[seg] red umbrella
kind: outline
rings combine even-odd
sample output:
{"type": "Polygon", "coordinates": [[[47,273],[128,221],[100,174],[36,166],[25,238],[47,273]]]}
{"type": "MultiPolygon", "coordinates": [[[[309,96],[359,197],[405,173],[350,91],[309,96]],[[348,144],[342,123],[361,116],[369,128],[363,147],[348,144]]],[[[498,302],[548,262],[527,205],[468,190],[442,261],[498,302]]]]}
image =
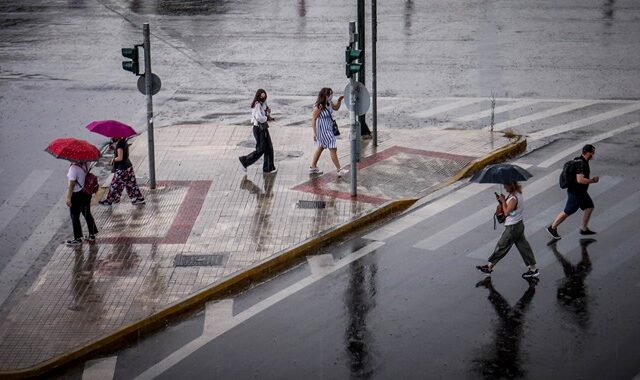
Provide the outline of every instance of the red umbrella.
{"type": "Polygon", "coordinates": [[[137,133],[133,128],[125,124],[115,120],[105,120],[101,121],[94,121],[87,125],[86,127],[89,131],[100,134],[107,137],[114,138],[127,138],[136,135],[137,133]]]}
{"type": "Polygon", "coordinates": [[[99,149],[90,143],[86,141],[73,138],[59,138],[51,142],[45,150],[57,158],[77,162],[97,161],[100,157],[101,154],[99,149]]]}

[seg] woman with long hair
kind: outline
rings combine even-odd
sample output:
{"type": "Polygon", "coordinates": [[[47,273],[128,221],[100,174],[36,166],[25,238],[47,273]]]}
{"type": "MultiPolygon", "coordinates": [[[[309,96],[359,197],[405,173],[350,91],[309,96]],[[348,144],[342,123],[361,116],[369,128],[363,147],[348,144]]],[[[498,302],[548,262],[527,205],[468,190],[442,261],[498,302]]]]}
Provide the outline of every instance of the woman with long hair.
{"type": "Polygon", "coordinates": [[[335,104],[333,101],[333,92],[331,88],[322,88],[318,94],[317,99],[313,108],[311,125],[313,132],[313,138],[317,146],[316,150],[313,155],[312,161],[309,170],[309,174],[322,174],[322,172],[317,166],[320,156],[324,149],[329,149],[331,159],[336,169],[338,178],[349,172],[347,169],[341,168],[337,154],[336,138],[333,132],[333,111],[339,110],[342,101],[344,97],[340,96],[335,104]]]}
{"type": "Polygon", "coordinates": [[[133,205],[140,205],[145,204],[145,200],[138,186],[132,163],[129,158],[129,150],[128,143],[126,138],[116,138],[112,141],[115,143],[115,155],[112,160],[112,164],[114,168],[114,175],[106,198],[98,203],[104,206],[110,206],[114,203],[119,203],[123,190],[126,188],[127,193],[133,205]]]}
{"type": "Polygon", "coordinates": [[[257,161],[264,154],[263,167],[263,173],[276,173],[277,171],[274,165],[274,153],[272,143],[268,129],[268,120],[272,120],[270,117],[271,110],[266,103],[267,97],[267,92],[263,89],[258,89],[251,104],[252,111],[251,120],[253,127],[253,134],[256,141],[256,149],[248,155],[239,157],[242,171],[246,172],[248,167],[257,161]]]}
{"type": "Polygon", "coordinates": [[[493,253],[488,260],[488,264],[476,267],[481,273],[490,274],[495,266],[509,251],[514,244],[518,250],[528,268],[527,272],[522,274],[522,278],[539,277],[539,271],[536,267],[536,261],[532,250],[525,236],[524,231],[523,215],[524,207],[524,199],[521,186],[517,181],[503,185],[508,194],[506,198],[503,193],[497,196],[499,202],[503,213],[506,217],[505,222],[505,229],[496,246],[493,253]]]}

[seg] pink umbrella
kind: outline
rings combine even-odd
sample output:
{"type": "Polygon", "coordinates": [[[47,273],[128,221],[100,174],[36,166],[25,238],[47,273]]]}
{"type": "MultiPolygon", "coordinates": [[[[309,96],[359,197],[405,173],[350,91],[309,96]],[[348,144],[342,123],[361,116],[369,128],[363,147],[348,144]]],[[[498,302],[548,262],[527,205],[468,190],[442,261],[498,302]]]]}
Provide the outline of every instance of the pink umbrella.
{"type": "Polygon", "coordinates": [[[127,138],[136,135],[137,133],[133,128],[125,124],[118,121],[112,120],[105,120],[103,121],[94,121],[87,125],[86,127],[89,131],[100,134],[107,137],[114,138],[127,138]]]}

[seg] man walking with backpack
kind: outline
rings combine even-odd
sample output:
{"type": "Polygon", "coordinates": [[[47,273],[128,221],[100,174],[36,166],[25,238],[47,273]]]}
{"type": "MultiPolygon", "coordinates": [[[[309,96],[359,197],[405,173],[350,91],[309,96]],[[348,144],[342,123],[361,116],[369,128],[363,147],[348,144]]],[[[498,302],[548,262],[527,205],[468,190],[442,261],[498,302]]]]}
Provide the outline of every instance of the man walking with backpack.
{"type": "Polygon", "coordinates": [[[564,210],[558,214],[547,230],[556,241],[562,238],[557,231],[558,226],[568,217],[580,209],[584,211],[580,232],[581,235],[592,235],[596,233],[588,228],[588,224],[594,207],[594,203],[588,193],[588,188],[590,184],[599,182],[599,176],[590,177],[590,169],[589,162],[595,154],[595,147],[589,143],[582,148],[582,155],[565,164],[561,178],[561,187],[566,187],[568,198],[564,210]]]}

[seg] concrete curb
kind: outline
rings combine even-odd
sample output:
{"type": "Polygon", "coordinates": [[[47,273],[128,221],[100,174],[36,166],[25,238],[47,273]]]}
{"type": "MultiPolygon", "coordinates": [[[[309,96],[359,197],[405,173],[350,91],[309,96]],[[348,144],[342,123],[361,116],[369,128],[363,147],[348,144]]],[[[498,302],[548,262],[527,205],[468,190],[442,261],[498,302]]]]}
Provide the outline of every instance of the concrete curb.
{"type": "MultiPolygon", "coordinates": [[[[162,327],[168,322],[190,311],[202,306],[207,301],[223,297],[236,289],[247,286],[286,266],[306,256],[327,241],[344,236],[364,226],[382,219],[393,213],[405,211],[417,202],[420,198],[408,198],[388,202],[357,219],[340,225],[278,254],[248,268],[240,273],[231,275],[217,284],[212,285],[146,318],[123,327],[107,335],[92,341],[76,349],[32,367],[16,370],[0,370],[0,379],[20,379],[37,377],[65,367],[77,362],[118,347],[124,342],[137,337],[142,333],[146,333],[162,327]]],[[[452,177],[438,185],[436,190],[446,187],[492,163],[500,161],[520,153],[526,149],[527,141],[520,135],[506,146],[490,152],[487,156],[474,160],[452,177]]]]}
{"type": "Polygon", "coordinates": [[[293,262],[306,256],[327,241],[344,236],[362,227],[379,220],[393,213],[404,211],[417,201],[417,198],[408,198],[388,202],[357,219],[335,227],[318,236],[310,238],[303,242],[283,252],[252,266],[238,274],[231,275],[217,284],[212,285],[182,300],[170,305],[164,309],[142,320],[133,323],[116,330],[110,334],[89,342],[81,347],[34,366],[18,370],[0,370],[0,379],[17,379],[38,377],[100,353],[120,346],[123,342],[137,337],[142,333],[149,332],[166,325],[169,321],[201,306],[206,302],[226,295],[236,289],[244,287],[263,278],[281,268],[289,265],[293,262]]]}

